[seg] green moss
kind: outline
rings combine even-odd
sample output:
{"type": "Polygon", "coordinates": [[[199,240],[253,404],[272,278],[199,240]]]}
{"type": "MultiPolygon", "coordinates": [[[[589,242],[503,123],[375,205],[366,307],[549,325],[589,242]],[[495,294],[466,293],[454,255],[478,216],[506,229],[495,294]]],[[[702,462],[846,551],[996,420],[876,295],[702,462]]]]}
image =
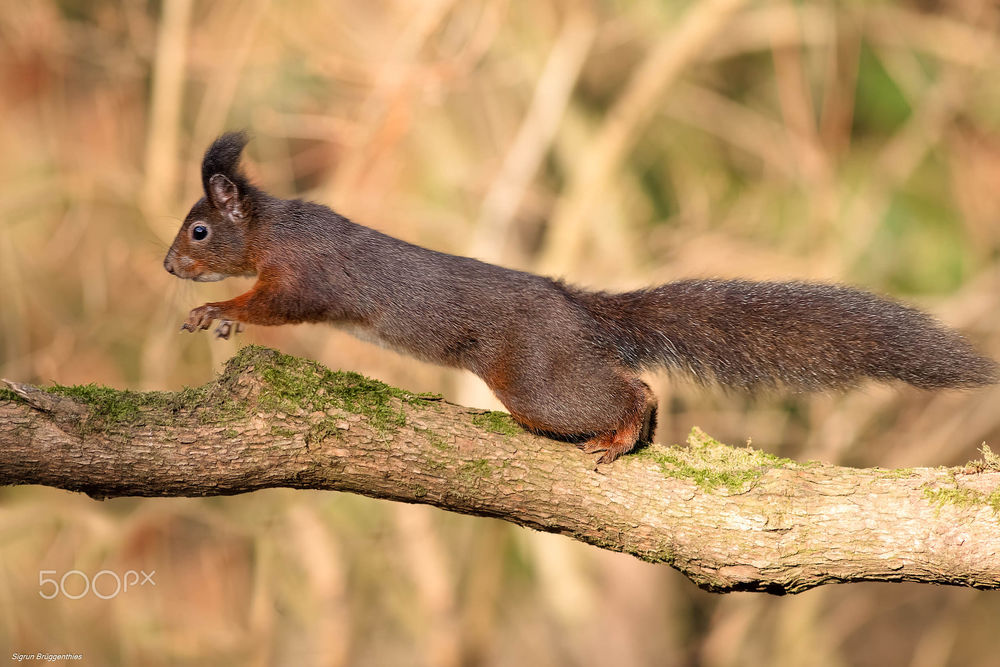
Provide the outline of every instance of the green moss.
{"type": "Polygon", "coordinates": [[[85,431],[98,431],[109,432],[121,427],[142,423],[160,426],[168,426],[176,424],[179,413],[194,410],[199,422],[205,424],[245,419],[248,413],[245,403],[237,399],[227,391],[222,391],[214,384],[193,388],[185,388],[175,393],[161,392],[141,392],[115,389],[94,384],[67,386],[57,384],[44,390],[53,394],[67,397],[90,407],[90,414],[81,427],[85,431]]]}
{"type": "Polygon", "coordinates": [[[364,415],[372,426],[381,431],[392,430],[405,424],[405,414],[402,409],[403,404],[425,404],[432,399],[398,389],[356,373],[331,371],[316,362],[300,359],[258,346],[247,346],[228,363],[224,377],[237,375],[251,368],[258,370],[264,382],[258,399],[263,408],[295,414],[298,410],[313,411],[324,411],[332,407],[364,415]]]}
{"type": "Polygon", "coordinates": [[[493,467],[488,460],[480,458],[467,462],[462,466],[460,474],[467,480],[472,479],[480,479],[492,475],[493,471],[493,467]]]}
{"type": "Polygon", "coordinates": [[[11,389],[4,387],[0,387],[0,401],[26,402],[24,399],[11,389]]]}
{"type": "Polygon", "coordinates": [[[980,451],[983,456],[983,461],[986,467],[996,470],[1000,470],[1000,456],[992,451],[989,446],[984,443],[981,448],[980,451]]]}
{"type": "Polygon", "coordinates": [[[340,429],[338,428],[334,419],[327,418],[318,422],[311,427],[306,436],[306,443],[309,445],[322,443],[323,441],[332,436],[333,437],[340,438],[340,429]]]}
{"type": "Polygon", "coordinates": [[[246,401],[238,397],[231,386],[214,383],[210,383],[199,387],[186,387],[174,394],[167,394],[169,401],[167,406],[172,414],[197,406],[209,409],[198,410],[195,414],[199,422],[204,424],[245,420],[249,415],[246,401]]]}
{"type": "MultiPolygon", "coordinates": [[[[167,426],[177,423],[179,414],[193,412],[203,424],[224,423],[248,419],[253,400],[246,398],[248,388],[240,384],[247,372],[254,371],[261,380],[256,402],[262,409],[291,414],[339,409],[361,414],[378,430],[386,431],[406,424],[402,405],[430,404],[436,397],[403,391],[355,373],[332,371],[315,362],[300,359],[258,346],[248,346],[232,358],[217,382],[172,393],[119,390],[93,384],[74,386],[55,385],[45,391],[71,398],[90,407],[91,412],[80,427],[86,430],[112,431],[118,427],[140,423],[167,426]]],[[[307,433],[307,441],[316,442],[339,432],[333,420],[324,419],[307,433]]],[[[272,436],[291,437],[298,432],[276,423],[271,429],[272,436]]],[[[21,400],[14,392],[3,388],[0,399],[21,400]]],[[[228,429],[225,437],[236,437],[239,433],[234,429],[228,429]]]]}
{"type": "Polygon", "coordinates": [[[496,411],[489,411],[487,412],[473,415],[472,418],[473,423],[482,428],[491,432],[507,436],[516,435],[524,431],[515,423],[510,415],[504,412],[496,411]]]}
{"type": "Polygon", "coordinates": [[[431,429],[425,428],[419,428],[415,427],[414,430],[419,434],[425,437],[431,446],[437,449],[442,450],[450,449],[450,445],[442,435],[431,429]]]}
{"type": "Polygon", "coordinates": [[[924,488],[924,497],[939,505],[950,504],[962,507],[966,507],[980,504],[985,495],[973,490],[957,488],[938,489],[924,488]]]}
{"type": "Polygon", "coordinates": [[[1000,515],[1000,489],[989,494],[966,488],[934,488],[926,487],[923,492],[926,498],[940,507],[948,504],[964,508],[979,506],[989,506],[995,515],[1000,515]]]}
{"type": "Polygon", "coordinates": [[[971,461],[968,465],[979,471],[992,470],[1000,470],[1000,455],[993,452],[989,446],[984,443],[980,449],[983,459],[971,461]]]}
{"type": "Polygon", "coordinates": [[[324,381],[330,384],[336,400],[343,409],[365,415],[375,429],[386,430],[406,425],[405,415],[399,404],[413,403],[418,401],[415,395],[406,393],[375,380],[370,379],[356,373],[326,371],[324,381]],[[397,399],[398,403],[392,400],[397,399]]]}
{"type": "Polygon", "coordinates": [[[747,490],[768,471],[775,468],[786,467],[796,465],[792,460],[780,457],[749,447],[735,448],[722,444],[695,427],[688,436],[688,447],[672,447],[668,448],[648,447],[639,451],[635,456],[649,459],[657,463],[665,476],[680,479],[689,479],[706,491],[722,487],[733,493],[747,490]]]}
{"type": "Polygon", "coordinates": [[[888,479],[903,479],[912,477],[915,473],[914,468],[886,469],[876,468],[875,470],[888,479]]]}
{"type": "Polygon", "coordinates": [[[161,407],[166,396],[157,392],[146,393],[127,390],[119,390],[93,384],[70,386],[56,385],[46,390],[50,393],[68,397],[91,407],[91,416],[99,420],[107,426],[132,424],[138,422],[144,407],[161,407]]]}

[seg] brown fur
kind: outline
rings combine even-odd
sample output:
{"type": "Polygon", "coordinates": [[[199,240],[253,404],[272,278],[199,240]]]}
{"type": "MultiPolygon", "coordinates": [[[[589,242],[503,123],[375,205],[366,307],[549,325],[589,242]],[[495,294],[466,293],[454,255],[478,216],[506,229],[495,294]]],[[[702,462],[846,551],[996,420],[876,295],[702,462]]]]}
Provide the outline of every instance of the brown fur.
{"type": "Polygon", "coordinates": [[[551,279],[415,246],[356,224],[319,204],[274,198],[252,186],[237,165],[246,137],[227,133],[206,151],[202,172],[206,196],[192,207],[164,261],[165,269],[182,278],[214,281],[232,275],[257,275],[258,283],[248,292],[228,301],[207,304],[193,310],[183,328],[194,331],[222,318],[218,334],[227,338],[234,322],[269,325],[324,321],[339,325],[357,336],[435,363],[469,369],[484,379],[518,422],[531,431],[581,444],[585,451],[602,454],[600,462],[610,462],[653,434],[657,400],[638,376],[645,369],[668,367],[743,390],[778,385],[807,390],[851,385],[864,378],[899,379],[924,388],[976,386],[996,381],[996,364],[978,355],[962,337],[916,310],[853,288],[809,283],[757,283],[742,281],[683,281],[623,294],[587,292],[551,279]],[[207,237],[197,240],[193,231],[202,225],[207,237]]]}

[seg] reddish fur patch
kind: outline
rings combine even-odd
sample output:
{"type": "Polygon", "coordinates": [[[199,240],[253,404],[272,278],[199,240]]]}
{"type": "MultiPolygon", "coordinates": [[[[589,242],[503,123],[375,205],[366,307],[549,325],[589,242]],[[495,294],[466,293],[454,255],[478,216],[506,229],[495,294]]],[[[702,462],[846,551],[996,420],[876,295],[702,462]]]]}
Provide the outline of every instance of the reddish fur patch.
{"type": "Polygon", "coordinates": [[[260,282],[257,282],[250,290],[227,301],[210,304],[223,309],[230,308],[244,308],[251,300],[260,289],[260,282]]]}
{"type": "Polygon", "coordinates": [[[611,432],[601,434],[581,445],[585,453],[603,453],[596,463],[601,464],[611,463],[619,457],[631,451],[637,443],[643,426],[643,418],[640,414],[637,419],[631,422],[621,429],[611,432]]]}
{"type": "Polygon", "coordinates": [[[275,313],[271,312],[270,302],[257,300],[257,295],[266,288],[266,284],[259,280],[252,288],[243,294],[226,301],[206,304],[218,309],[220,318],[253,324],[268,324],[275,321],[275,313]]]}
{"type": "Polygon", "coordinates": [[[496,393],[500,393],[506,390],[510,380],[510,372],[508,367],[503,364],[497,364],[484,373],[481,377],[490,389],[496,393]]]}

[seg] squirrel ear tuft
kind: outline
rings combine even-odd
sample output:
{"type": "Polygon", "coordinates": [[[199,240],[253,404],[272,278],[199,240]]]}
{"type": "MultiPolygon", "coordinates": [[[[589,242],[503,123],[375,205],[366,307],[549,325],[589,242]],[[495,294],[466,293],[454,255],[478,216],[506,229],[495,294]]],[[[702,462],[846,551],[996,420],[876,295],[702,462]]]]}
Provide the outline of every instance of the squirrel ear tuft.
{"type": "Polygon", "coordinates": [[[222,135],[215,140],[205,153],[202,165],[202,175],[203,185],[206,196],[220,211],[226,212],[222,204],[230,199],[237,204],[239,199],[247,197],[251,190],[248,180],[240,168],[240,158],[243,150],[248,141],[246,132],[231,132],[222,135]],[[221,176],[223,181],[216,182],[216,178],[221,176]]]}
{"type": "Polygon", "coordinates": [[[235,183],[222,173],[216,173],[209,178],[208,185],[206,192],[209,200],[216,209],[232,221],[236,222],[244,220],[246,211],[241,199],[241,193],[235,183]]]}

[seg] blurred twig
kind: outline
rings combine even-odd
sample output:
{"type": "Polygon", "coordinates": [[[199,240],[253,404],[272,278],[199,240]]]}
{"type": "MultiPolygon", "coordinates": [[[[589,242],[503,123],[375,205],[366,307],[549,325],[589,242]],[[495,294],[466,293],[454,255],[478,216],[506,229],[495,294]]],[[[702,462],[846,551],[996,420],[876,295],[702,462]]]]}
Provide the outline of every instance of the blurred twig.
{"type": "Polygon", "coordinates": [[[547,230],[539,265],[545,273],[564,274],[576,261],[579,250],[588,236],[584,231],[597,204],[605,193],[607,184],[616,172],[644,122],[654,114],[658,99],[702,49],[725,25],[728,18],[742,4],[742,0],[713,0],[693,5],[673,31],[660,40],[630,78],[623,93],[609,112],[598,135],[591,145],[580,151],[580,161],[564,197],[558,202],[547,230]]]}
{"type": "Polygon", "coordinates": [[[145,187],[141,198],[147,214],[154,215],[162,214],[176,195],[176,182],[178,158],[178,146],[186,57],[185,53],[192,0],[169,0],[163,3],[163,17],[159,28],[153,78],[153,87],[147,131],[145,187]]]}
{"type": "Polygon", "coordinates": [[[530,183],[553,140],[586,56],[596,34],[596,21],[592,15],[582,10],[571,14],[559,34],[536,85],[530,106],[506,155],[503,163],[484,200],[472,247],[472,255],[489,261],[497,261],[502,259],[507,229],[530,183]]]}

